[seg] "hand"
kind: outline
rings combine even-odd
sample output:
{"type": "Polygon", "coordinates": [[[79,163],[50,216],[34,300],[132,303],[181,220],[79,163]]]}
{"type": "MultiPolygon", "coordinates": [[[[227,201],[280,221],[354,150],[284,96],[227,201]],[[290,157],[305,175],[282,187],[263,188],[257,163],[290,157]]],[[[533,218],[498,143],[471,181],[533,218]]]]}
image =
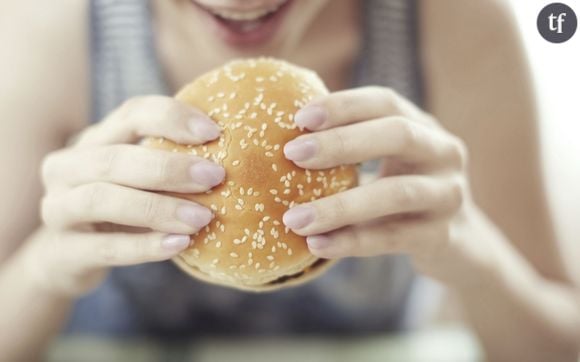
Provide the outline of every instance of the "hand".
{"type": "Polygon", "coordinates": [[[73,146],[49,154],[43,161],[42,176],[46,192],[42,201],[42,216],[46,237],[39,238],[28,255],[45,285],[75,295],[85,293],[96,285],[109,267],[170,259],[190,244],[189,234],[193,234],[209,223],[213,216],[210,210],[190,201],[158,194],[150,191],[168,191],[188,193],[203,192],[220,183],[226,174],[223,168],[202,158],[187,154],[150,149],[133,144],[143,136],[164,137],[178,143],[198,144],[217,138],[220,133],[219,128],[208,118],[197,111],[170,98],[153,96],[131,99],[103,121],[86,129],[73,146]]]}
{"type": "Polygon", "coordinates": [[[313,254],[325,258],[336,258],[352,256],[371,256],[401,252],[410,254],[416,262],[421,261],[423,269],[436,270],[437,257],[457,246],[452,236],[456,227],[465,225],[464,209],[469,199],[465,169],[467,160],[466,149],[462,141],[440,127],[434,119],[390,89],[377,87],[367,87],[330,94],[312,101],[295,115],[295,123],[314,132],[300,136],[285,145],[284,154],[298,166],[310,169],[322,169],[344,164],[353,164],[374,159],[381,159],[380,177],[372,182],[340,193],[294,207],[285,213],[283,220],[295,233],[306,236],[309,248],[313,254]]]}

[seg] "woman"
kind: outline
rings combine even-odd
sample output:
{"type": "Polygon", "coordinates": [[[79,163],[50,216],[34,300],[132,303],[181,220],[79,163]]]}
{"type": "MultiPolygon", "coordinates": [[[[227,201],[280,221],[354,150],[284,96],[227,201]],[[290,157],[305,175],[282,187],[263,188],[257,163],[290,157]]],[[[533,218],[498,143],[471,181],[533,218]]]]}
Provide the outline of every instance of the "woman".
{"type": "Polygon", "coordinates": [[[573,360],[580,342],[580,309],[577,290],[565,265],[550,219],[540,178],[537,138],[537,116],[523,53],[510,11],[503,1],[305,0],[156,0],[94,1],[59,0],[44,8],[21,2],[2,2],[0,36],[7,51],[0,59],[3,122],[0,164],[11,173],[2,178],[0,211],[6,223],[0,231],[2,264],[0,271],[0,360],[26,360],[38,356],[47,342],[67,323],[68,331],[186,337],[206,333],[370,332],[400,327],[411,278],[403,253],[421,273],[436,278],[456,292],[490,360],[573,360]],[[133,145],[142,135],[161,136],[183,143],[203,143],[220,135],[211,118],[159,94],[169,95],[200,74],[235,57],[274,55],[316,70],[334,92],[307,105],[295,117],[298,124],[314,131],[285,145],[285,155],[300,167],[322,168],[338,164],[380,160],[379,179],[354,190],[295,207],[286,213],[283,221],[296,233],[307,236],[311,252],[322,257],[338,258],[354,256],[309,285],[268,295],[248,295],[191,281],[167,263],[142,264],[170,259],[187,245],[187,236],[211,221],[211,212],[197,204],[178,206],[178,200],[144,190],[203,192],[222,181],[224,169],[191,156],[145,150],[133,145]]]}

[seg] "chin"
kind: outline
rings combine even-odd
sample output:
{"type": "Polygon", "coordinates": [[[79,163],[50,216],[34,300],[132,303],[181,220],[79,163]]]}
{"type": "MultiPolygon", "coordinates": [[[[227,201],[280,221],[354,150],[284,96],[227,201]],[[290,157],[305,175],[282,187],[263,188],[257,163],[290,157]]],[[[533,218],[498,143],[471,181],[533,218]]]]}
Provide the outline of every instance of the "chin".
{"type": "Polygon", "coordinates": [[[309,25],[309,21],[314,19],[323,2],[300,0],[270,0],[248,1],[198,0],[187,0],[198,21],[198,26],[203,28],[204,41],[210,42],[207,46],[216,48],[224,52],[250,56],[262,55],[275,56],[283,56],[283,52],[291,51],[291,44],[300,42],[301,36],[309,25]]]}

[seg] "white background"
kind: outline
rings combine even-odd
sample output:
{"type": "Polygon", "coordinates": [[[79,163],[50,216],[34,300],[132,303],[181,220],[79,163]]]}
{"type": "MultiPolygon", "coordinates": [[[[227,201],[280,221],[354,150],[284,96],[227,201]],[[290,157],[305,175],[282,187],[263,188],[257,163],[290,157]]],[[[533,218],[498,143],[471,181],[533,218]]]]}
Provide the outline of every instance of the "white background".
{"type": "MultiPolygon", "coordinates": [[[[558,228],[562,238],[569,247],[568,253],[574,252],[571,247],[576,246],[576,258],[571,258],[580,269],[580,223],[580,44],[580,28],[571,40],[562,44],[552,44],[544,40],[539,34],[536,27],[537,16],[541,9],[553,1],[537,0],[511,0],[530,59],[536,86],[539,103],[542,114],[542,137],[544,145],[545,175],[558,228]]],[[[557,0],[571,6],[580,18],[580,0],[557,0]]]]}

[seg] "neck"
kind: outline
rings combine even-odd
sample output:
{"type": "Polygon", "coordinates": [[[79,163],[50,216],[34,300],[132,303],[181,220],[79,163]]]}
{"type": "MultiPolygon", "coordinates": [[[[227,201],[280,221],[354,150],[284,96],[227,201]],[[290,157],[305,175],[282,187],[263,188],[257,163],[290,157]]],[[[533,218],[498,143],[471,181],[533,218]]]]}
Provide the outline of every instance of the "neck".
{"type": "Polygon", "coordinates": [[[266,55],[281,58],[316,71],[331,90],[339,90],[347,87],[351,77],[351,70],[358,54],[359,40],[359,0],[331,1],[302,32],[295,32],[283,48],[252,52],[240,53],[220,51],[208,44],[208,34],[201,32],[197,24],[191,21],[191,5],[188,0],[176,1],[159,0],[153,2],[153,16],[158,55],[170,90],[174,92],[203,73],[233,58],[266,55]]]}

